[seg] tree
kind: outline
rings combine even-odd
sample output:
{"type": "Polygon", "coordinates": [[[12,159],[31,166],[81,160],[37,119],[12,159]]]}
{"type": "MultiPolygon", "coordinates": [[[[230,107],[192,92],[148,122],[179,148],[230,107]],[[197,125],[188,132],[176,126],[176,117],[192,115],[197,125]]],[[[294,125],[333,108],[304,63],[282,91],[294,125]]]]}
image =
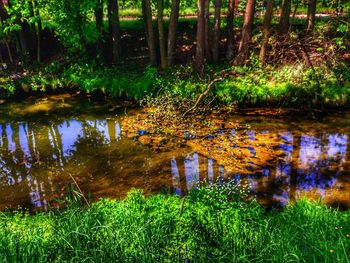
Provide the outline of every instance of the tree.
{"type": "Polygon", "coordinates": [[[97,0],[96,3],[96,5],[94,9],[94,12],[96,24],[96,28],[99,35],[97,42],[97,50],[102,50],[102,40],[103,32],[102,28],[103,24],[103,1],[101,0],[97,0]]]}
{"type": "Polygon", "coordinates": [[[112,53],[112,63],[115,64],[119,62],[120,58],[120,30],[119,11],[118,0],[108,0],[108,12],[109,34],[109,38],[110,46],[112,53]]]}
{"type": "Polygon", "coordinates": [[[155,37],[152,22],[152,12],[151,7],[150,0],[142,0],[142,5],[144,21],[145,22],[146,34],[148,49],[149,49],[150,63],[153,67],[157,65],[157,54],[156,50],[155,37]]]}
{"type": "Polygon", "coordinates": [[[307,31],[312,31],[314,27],[315,21],[316,10],[317,2],[316,0],[308,0],[308,4],[307,21],[307,31]]]}
{"type": "Polygon", "coordinates": [[[227,45],[226,58],[231,61],[233,59],[234,55],[234,33],[233,24],[234,20],[235,4],[235,0],[228,0],[228,4],[227,21],[227,45]]]}
{"type": "Polygon", "coordinates": [[[221,12],[221,8],[222,0],[215,0],[215,9],[214,20],[213,39],[212,51],[213,55],[213,62],[216,63],[219,61],[219,56],[220,40],[220,36],[221,12]]]}
{"type": "Polygon", "coordinates": [[[36,36],[37,40],[36,47],[36,58],[39,63],[41,60],[41,41],[42,27],[42,23],[40,15],[40,7],[37,0],[34,0],[33,3],[33,10],[36,22],[35,29],[36,27],[36,36]]]}
{"type": "Polygon", "coordinates": [[[266,54],[266,50],[268,45],[270,35],[271,21],[273,13],[273,8],[274,0],[269,0],[267,1],[267,5],[266,12],[264,18],[263,37],[262,44],[259,56],[260,61],[264,63],[265,61],[266,54]]]}
{"type": "Polygon", "coordinates": [[[170,19],[169,23],[168,34],[168,48],[167,52],[168,56],[168,65],[172,65],[174,61],[174,57],[176,42],[176,34],[178,22],[180,4],[180,0],[174,0],[172,1],[170,19]]]}
{"type": "Polygon", "coordinates": [[[159,44],[160,52],[161,68],[164,69],[167,67],[167,57],[165,40],[164,29],[163,12],[164,6],[164,1],[162,0],[158,0],[157,3],[157,10],[158,8],[157,17],[158,26],[159,44]]]}
{"type": "Polygon", "coordinates": [[[293,14],[292,17],[295,18],[295,16],[296,16],[299,5],[302,0],[296,0],[296,2],[294,8],[293,14]]]}
{"type": "Polygon", "coordinates": [[[281,11],[281,13],[279,23],[279,32],[281,35],[285,35],[288,32],[290,23],[289,18],[290,20],[291,4],[291,0],[282,0],[281,11]]]}
{"type": "Polygon", "coordinates": [[[65,0],[64,1],[48,0],[48,11],[53,22],[56,26],[55,29],[58,36],[69,50],[73,52],[79,52],[90,54],[92,47],[94,51],[96,50],[95,45],[100,40],[100,36],[95,23],[91,23],[91,16],[94,12],[96,5],[96,1],[77,0],[73,1],[65,0]]]}
{"type": "Polygon", "coordinates": [[[235,63],[240,65],[245,63],[248,60],[249,56],[249,47],[251,43],[252,34],[254,17],[255,10],[256,0],[247,0],[246,8],[245,12],[244,21],[242,32],[242,34],[239,46],[238,54],[235,60],[235,63]]]}
{"type": "MultiPolygon", "coordinates": [[[[0,5],[0,41],[1,39],[4,43],[6,47],[8,55],[8,58],[11,63],[13,63],[13,58],[10,46],[8,41],[9,35],[9,33],[13,31],[16,31],[21,28],[15,25],[6,25],[5,23],[7,22],[8,14],[6,10],[5,3],[4,4],[1,0],[0,5]]],[[[3,58],[0,59],[3,60],[3,58]]],[[[1,46],[0,48],[1,50],[1,46]]]]}
{"type": "Polygon", "coordinates": [[[210,2],[209,0],[205,0],[204,23],[204,35],[205,53],[206,61],[210,62],[212,60],[210,44],[210,36],[209,19],[209,14],[210,16],[209,10],[210,6],[210,2]]]}
{"type": "Polygon", "coordinates": [[[205,10],[205,0],[198,0],[197,5],[198,3],[197,20],[197,26],[196,41],[196,45],[195,66],[195,70],[199,72],[202,72],[204,67],[204,59],[205,45],[204,41],[205,35],[205,25],[204,27],[205,20],[204,16],[205,10]]]}

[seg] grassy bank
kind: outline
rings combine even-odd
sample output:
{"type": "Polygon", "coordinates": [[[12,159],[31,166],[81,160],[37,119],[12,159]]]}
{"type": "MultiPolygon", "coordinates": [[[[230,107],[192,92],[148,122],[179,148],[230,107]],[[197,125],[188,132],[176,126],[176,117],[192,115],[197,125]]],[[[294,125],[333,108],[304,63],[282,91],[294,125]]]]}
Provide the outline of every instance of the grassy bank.
{"type": "Polygon", "coordinates": [[[159,96],[174,100],[184,100],[188,102],[194,102],[199,95],[207,89],[208,85],[213,79],[223,76],[221,80],[216,83],[206,99],[217,104],[232,105],[230,104],[249,106],[308,107],[339,107],[348,105],[350,101],[350,69],[348,64],[338,64],[336,68],[323,66],[311,68],[301,65],[288,65],[276,68],[271,66],[265,67],[254,65],[239,67],[222,64],[218,66],[208,66],[205,74],[199,76],[188,66],[176,66],[160,74],[156,68],[148,67],[143,71],[134,67],[121,67],[103,68],[92,65],[73,64],[64,68],[57,64],[53,64],[32,75],[14,81],[8,78],[0,78],[0,95],[3,99],[17,97],[21,94],[43,93],[50,91],[75,91],[79,90],[88,93],[99,93],[114,97],[137,100],[159,96]]]}
{"type": "Polygon", "coordinates": [[[87,208],[72,204],[64,212],[51,212],[44,214],[29,215],[2,213],[0,217],[0,261],[5,262],[156,262],[318,262],[349,262],[350,240],[349,212],[341,212],[327,208],[320,204],[303,200],[291,205],[280,211],[267,211],[254,201],[244,202],[239,191],[231,186],[213,186],[192,192],[185,198],[169,195],[159,195],[146,197],[138,191],[131,191],[124,201],[101,200],[87,208]]]}

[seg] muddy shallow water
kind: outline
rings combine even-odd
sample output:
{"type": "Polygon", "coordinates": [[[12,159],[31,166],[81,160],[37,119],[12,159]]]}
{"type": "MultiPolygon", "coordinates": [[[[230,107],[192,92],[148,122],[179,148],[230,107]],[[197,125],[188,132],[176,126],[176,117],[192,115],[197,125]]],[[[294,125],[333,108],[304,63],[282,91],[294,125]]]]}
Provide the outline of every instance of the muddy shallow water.
{"type": "Polygon", "coordinates": [[[135,136],[125,136],[122,119],[128,111],[114,103],[108,102],[94,102],[88,98],[72,97],[63,95],[42,99],[32,98],[20,103],[0,105],[0,209],[14,209],[20,206],[32,210],[43,209],[60,204],[58,200],[64,198],[70,185],[74,184],[73,177],[85,194],[95,200],[102,197],[121,198],[133,187],[144,189],[145,193],[170,192],[182,195],[202,181],[216,182],[233,180],[241,185],[248,185],[253,195],[262,203],[269,206],[281,206],[292,200],[305,196],[315,199],[320,198],[327,204],[334,206],[350,207],[350,152],[349,148],[350,124],[350,112],[337,113],[314,120],[304,119],[297,117],[230,116],[225,122],[238,124],[245,129],[225,127],[200,139],[190,134],[185,136],[186,143],[173,144],[169,147],[150,147],[140,142],[147,130],[135,130],[135,136]],[[267,147],[266,141],[274,141],[267,147]]]}

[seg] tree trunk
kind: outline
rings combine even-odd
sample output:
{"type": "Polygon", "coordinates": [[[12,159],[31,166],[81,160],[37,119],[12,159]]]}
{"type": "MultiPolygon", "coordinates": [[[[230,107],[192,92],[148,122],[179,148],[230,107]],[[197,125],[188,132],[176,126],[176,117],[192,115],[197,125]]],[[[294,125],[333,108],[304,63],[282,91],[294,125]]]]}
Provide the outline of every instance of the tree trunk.
{"type": "Polygon", "coordinates": [[[308,0],[308,4],[307,21],[307,31],[312,31],[314,27],[315,21],[316,9],[317,1],[315,0],[308,0]]]}
{"type": "MultiPolygon", "coordinates": [[[[0,63],[3,63],[3,59],[2,50],[1,44],[0,46],[0,63]]],[[[0,65],[0,69],[2,66],[3,65],[0,65]]]]}
{"type": "Polygon", "coordinates": [[[291,4],[291,0],[282,0],[281,12],[280,16],[279,27],[279,32],[281,35],[285,35],[288,32],[290,23],[289,18],[290,20],[291,4]]]}
{"type": "Polygon", "coordinates": [[[7,40],[5,40],[5,44],[7,49],[9,59],[12,64],[13,62],[13,58],[10,46],[7,40]]]}
{"type": "MultiPolygon", "coordinates": [[[[41,62],[41,39],[42,29],[42,25],[41,18],[39,18],[37,28],[37,53],[36,51],[37,57],[37,61],[40,62],[41,62]]],[[[39,14],[39,9],[38,11],[38,16],[39,14]]]]}
{"type": "Polygon", "coordinates": [[[204,14],[205,10],[205,0],[198,0],[197,5],[198,5],[197,20],[197,26],[196,41],[196,45],[195,66],[195,70],[198,72],[202,72],[204,67],[204,59],[205,45],[204,41],[205,35],[205,29],[204,25],[205,21],[204,14]]]}
{"type": "Polygon", "coordinates": [[[163,11],[164,7],[164,1],[162,0],[157,0],[157,10],[158,8],[157,17],[158,26],[159,44],[160,52],[161,68],[164,69],[167,67],[167,60],[166,45],[164,31],[163,11]]]}
{"type": "Polygon", "coordinates": [[[155,40],[155,35],[153,30],[152,21],[152,12],[151,7],[150,0],[142,0],[142,5],[143,13],[146,29],[146,35],[149,52],[150,59],[150,63],[153,67],[157,65],[157,54],[155,40]]]}
{"type": "Polygon", "coordinates": [[[297,13],[298,8],[301,0],[298,0],[295,5],[295,6],[292,17],[295,18],[295,17],[297,13]]]}
{"type": "Polygon", "coordinates": [[[174,56],[176,44],[176,34],[178,22],[179,14],[180,0],[173,0],[172,2],[170,18],[169,24],[168,35],[168,51],[167,49],[168,55],[168,65],[172,65],[174,61],[174,56]]]}
{"type": "MultiPolygon", "coordinates": [[[[0,29],[3,25],[3,16],[2,7],[3,9],[2,5],[2,2],[0,2],[0,29]]],[[[2,64],[4,60],[3,59],[2,52],[2,48],[0,44],[0,61],[2,64]]]]}
{"type": "Polygon", "coordinates": [[[98,0],[94,11],[96,23],[96,28],[99,35],[97,42],[97,51],[96,53],[102,50],[103,48],[102,42],[103,34],[102,28],[103,24],[103,2],[102,0],[98,0]]]}
{"type": "Polygon", "coordinates": [[[36,32],[36,58],[37,62],[40,62],[41,60],[41,39],[42,27],[42,23],[40,15],[40,13],[37,0],[34,0],[33,3],[33,10],[34,14],[37,19],[36,32]]]}
{"type": "Polygon", "coordinates": [[[234,29],[233,27],[235,7],[235,0],[229,0],[228,3],[227,23],[227,45],[226,58],[230,61],[233,59],[234,55],[234,29]]]}
{"type": "Polygon", "coordinates": [[[266,51],[268,44],[270,35],[271,21],[273,13],[273,8],[274,0],[268,0],[266,12],[264,18],[264,22],[263,37],[262,44],[259,56],[260,61],[264,63],[265,63],[266,51]]]}
{"type": "Polygon", "coordinates": [[[238,54],[236,58],[235,63],[239,65],[245,64],[246,62],[249,58],[249,52],[250,48],[249,48],[252,36],[253,25],[255,9],[256,0],[247,0],[247,3],[245,12],[244,21],[241,40],[239,46],[238,54]]]}
{"type": "Polygon", "coordinates": [[[213,40],[213,46],[212,50],[213,56],[213,62],[216,63],[219,61],[220,49],[220,34],[221,14],[221,8],[222,0],[215,0],[215,10],[214,21],[213,40]]]}
{"type": "Polygon", "coordinates": [[[108,14],[109,34],[109,38],[110,46],[112,53],[112,64],[115,64],[119,62],[120,58],[120,30],[119,11],[118,0],[108,0],[108,14]]]}
{"type": "Polygon", "coordinates": [[[28,41],[29,37],[30,39],[29,35],[30,29],[27,23],[21,23],[21,29],[22,30],[18,31],[18,35],[20,42],[20,46],[22,55],[27,56],[30,52],[31,54],[28,41]]]}
{"type": "Polygon", "coordinates": [[[210,13],[209,12],[210,2],[209,0],[205,0],[205,9],[204,20],[205,18],[204,25],[204,33],[205,49],[205,53],[206,61],[209,62],[212,60],[211,56],[210,39],[209,20],[210,13]]]}

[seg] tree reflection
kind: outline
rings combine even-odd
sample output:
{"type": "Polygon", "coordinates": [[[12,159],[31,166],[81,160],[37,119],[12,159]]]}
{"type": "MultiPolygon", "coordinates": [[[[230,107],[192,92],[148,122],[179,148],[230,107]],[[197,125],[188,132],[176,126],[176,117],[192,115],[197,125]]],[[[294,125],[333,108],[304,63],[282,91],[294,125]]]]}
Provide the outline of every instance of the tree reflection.
{"type": "MultiPolygon", "coordinates": [[[[279,133],[279,148],[284,154],[274,162],[259,168],[259,173],[243,174],[226,174],[224,167],[218,164],[214,159],[205,157],[187,148],[171,150],[156,153],[136,142],[121,136],[121,128],[117,118],[75,118],[71,119],[42,122],[18,122],[0,123],[0,208],[14,208],[19,205],[30,208],[41,207],[45,209],[52,200],[64,196],[68,184],[72,183],[69,175],[73,175],[86,194],[90,192],[98,197],[105,196],[122,196],[132,187],[144,188],[146,192],[158,191],[163,187],[172,187],[176,194],[181,195],[197,186],[203,180],[213,183],[222,180],[232,180],[241,185],[249,185],[256,197],[277,205],[282,205],[292,199],[296,199],[308,192],[313,192],[322,197],[329,196],[329,191],[338,191],[341,196],[346,190],[335,190],[345,183],[344,177],[349,177],[349,173],[343,172],[348,164],[346,156],[348,152],[348,135],[343,133],[302,133],[287,131],[279,133]]],[[[259,134],[267,134],[272,131],[247,130],[245,134],[247,140],[254,141],[259,134]]],[[[256,154],[256,146],[249,146],[251,155],[256,154]]],[[[229,130],[229,136],[238,136],[237,130],[229,130]]]]}

